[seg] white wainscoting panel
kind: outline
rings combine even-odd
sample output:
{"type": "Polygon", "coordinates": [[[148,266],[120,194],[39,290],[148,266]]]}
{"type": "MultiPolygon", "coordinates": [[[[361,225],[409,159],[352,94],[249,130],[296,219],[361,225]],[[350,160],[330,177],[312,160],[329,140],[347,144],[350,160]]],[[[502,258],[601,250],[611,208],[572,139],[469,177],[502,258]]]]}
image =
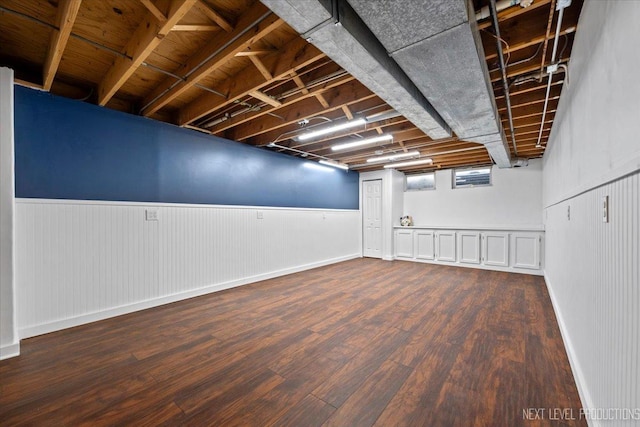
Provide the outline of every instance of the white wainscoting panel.
{"type": "Polygon", "coordinates": [[[360,256],[360,211],[153,204],[17,199],[16,207],[16,265],[18,326],[21,339],[40,334],[210,292],[360,256]],[[148,221],[145,214],[147,207],[158,211],[158,221],[148,221]]]}
{"type": "MultiPolygon", "coordinates": [[[[426,260],[435,260],[435,232],[432,230],[415,230],[414,234],[415,244],[415,249],[414,254],[417,259],[426,260]]],[[[397,256],[400,256],[399,252],[397,256]]]]}
{"type": "Polygon", "coordinates": [[[436,256],[439,261],[447,261],[456,262],[456,231],[438,231],[436,237],[437,247],[437,251],[436,256]]]}
{"type": "MultiPolygon", "coordinates": [[[[547,208],[546,261],[545,276],[583,403],[588,408],[617,408],[639,410],[640,406],[640,174],[636,173],[547,208]],[[605,195],[609,197],[609,223],[602,221],[602,199],[605,195]],[[568,205],[571,210],[570,220],[566,215],[568,205]]],[[[638,425],[638,421],[626,421],[618,419],[610,421],[593,421],[589,425],[623,426],[638,425]]]]}
{"type": "Polygon", "coordinates": [[[481,260],[480,249],[480,232],[475,232],[462,231],[458,232],[459,240],[459,262],[471,264],[479,264],[481,260]]]}
{"type": "Polygon", "coordinates": [[[514,250],[514,261],[513,265],[515,268],[540,269],[541,265],[540,256],[540,252],[541,236],[534,234],[528,234],[514,233],[512,236],[512,243],[514,250]]]}
{"type": "Polygon", "coordinates": [[[489,265],[507,267],[509,266],[509,233],[491,232],[483,232],[484,248],[484,264],[489,265]]]}
{"type": "Polygon", "coordinates": [[[414,235],[413,230],[402,230],[400,229],[396,231],[395,239],[396,238],[395,244],[397,256],[408,257],[414,257],[414,235]]]}

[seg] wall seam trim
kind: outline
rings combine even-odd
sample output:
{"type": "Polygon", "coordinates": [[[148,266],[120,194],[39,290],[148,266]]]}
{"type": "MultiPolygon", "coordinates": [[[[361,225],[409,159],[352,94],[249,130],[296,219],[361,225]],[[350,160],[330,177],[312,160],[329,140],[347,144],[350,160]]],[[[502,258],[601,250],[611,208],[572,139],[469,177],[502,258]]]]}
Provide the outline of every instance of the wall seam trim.
{"type": "Polygon", "coordinates": [[[575,194],[561,198],[561,200],[552,203],[543,207],[543,209],[547,209],[556,206],[565,202],[576,198],[580,196],[603,187],[611,184],[625,179],[636,174],[640,174],[640,163],[634,170],[616,176],[605,180],[597,185],[591,185],[586,188],[579,190],[575,194]]]}
{"type": "Polygon", "coordinates": [[[300,207],[293,207],[234,205],[195,204],[181,203],[151,202],[126,201],[108,200],[88,200],[66,199],[21,198],[15,198],[15,203],[26,204],[40,204],[63,205],[82,205],[115,206],[148,207],[188,208],[194,208],[241,209],[266,210],[316,211],[319,212],[358,212],[359,209],[314,208],[300,207]]]}

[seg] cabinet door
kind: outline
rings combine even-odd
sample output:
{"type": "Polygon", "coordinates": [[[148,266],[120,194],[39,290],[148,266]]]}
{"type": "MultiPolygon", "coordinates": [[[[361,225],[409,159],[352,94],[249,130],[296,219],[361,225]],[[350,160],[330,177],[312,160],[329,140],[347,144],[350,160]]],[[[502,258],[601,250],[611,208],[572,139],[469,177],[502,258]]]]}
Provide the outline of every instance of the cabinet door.
{"type": "Polygon", "coordinates": [[[437,244],[436,256],[437,260],[442,261],[449,261],[456,262],[456,232],[452,231],[438,231],[436,237],[436,246],[437,244]]]}
{"type": "Polygon", "coordinates": [[[464,232],[459,232],[459,262],[463,263],[478,264],[480,263],[480,232],[464,232]]]}
{"type": "Polygon", "coordinates": [[[540,269],[540,249],[541,237],[539,234],[529,233],[518,233],[512,235],[512,253],[513,267],[517,268],[536,269],[536,270],[540,269]]]}
{"type": "Polygon", "coordinates": [[[414,239],[415,247],[414,254],[417,259],[431,260],[435,260],[434,231],[419,230],[414,231],[414,239]]]}
{"type": "Polygon", "coordinates": [[[483,257],[484,255],[483,263],[486,265],[490,265],[508,267],[509,265],[509,233],[487,232],[483,236],[484,243],[483,248],[483,257]]]}
{"type": "Polygon", "coordinates": [[[413,230],[396,230],[395,237],[395,246],[396,250],[395,252],[397,257],[413,258],[413,230]]]}

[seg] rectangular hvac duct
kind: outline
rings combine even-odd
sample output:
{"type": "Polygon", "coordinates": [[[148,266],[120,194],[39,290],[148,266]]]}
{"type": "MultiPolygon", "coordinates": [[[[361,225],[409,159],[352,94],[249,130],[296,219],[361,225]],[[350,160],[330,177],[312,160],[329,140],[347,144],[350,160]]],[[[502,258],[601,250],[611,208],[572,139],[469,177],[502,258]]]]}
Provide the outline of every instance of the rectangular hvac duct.
{"type": "Polygon", "coordinates": [[[358,15],[384,47],[387,53],[395,61],[462,140],[484,144],[499,167],[510,167],[510,154],[493,95],[488,71],[471,1],[463,0],[422,0],[400,1],[376,0],[347,0],[358,15]]]}
{"type": "Polygon", "coordinates": [[[433,139],[451,137],[451,130],[448,124],[395,61],[387,55],[387,51],[368,28],[346,2],[333,0],[260,0],[268,7],[304,37],[326,54],[333,60],[433,139]]]}

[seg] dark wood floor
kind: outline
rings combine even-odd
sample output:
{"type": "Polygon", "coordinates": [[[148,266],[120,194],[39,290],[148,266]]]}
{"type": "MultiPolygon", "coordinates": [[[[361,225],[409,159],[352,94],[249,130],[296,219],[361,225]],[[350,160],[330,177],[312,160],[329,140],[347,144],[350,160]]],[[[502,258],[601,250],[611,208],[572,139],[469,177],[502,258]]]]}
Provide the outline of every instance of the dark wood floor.
{"type": "Polygon", "coordinates": [[[0,425],[163,425],[420,426],[488,426],[587,425],[580,421],[552,421],[546,411],[541,421],[523,419],[526,408],[567,409],[578,418],[580,404],[549,297],[541,277],[414,263],[358,259],[21,341],[22,356],[0,362],[0,425]]]}

